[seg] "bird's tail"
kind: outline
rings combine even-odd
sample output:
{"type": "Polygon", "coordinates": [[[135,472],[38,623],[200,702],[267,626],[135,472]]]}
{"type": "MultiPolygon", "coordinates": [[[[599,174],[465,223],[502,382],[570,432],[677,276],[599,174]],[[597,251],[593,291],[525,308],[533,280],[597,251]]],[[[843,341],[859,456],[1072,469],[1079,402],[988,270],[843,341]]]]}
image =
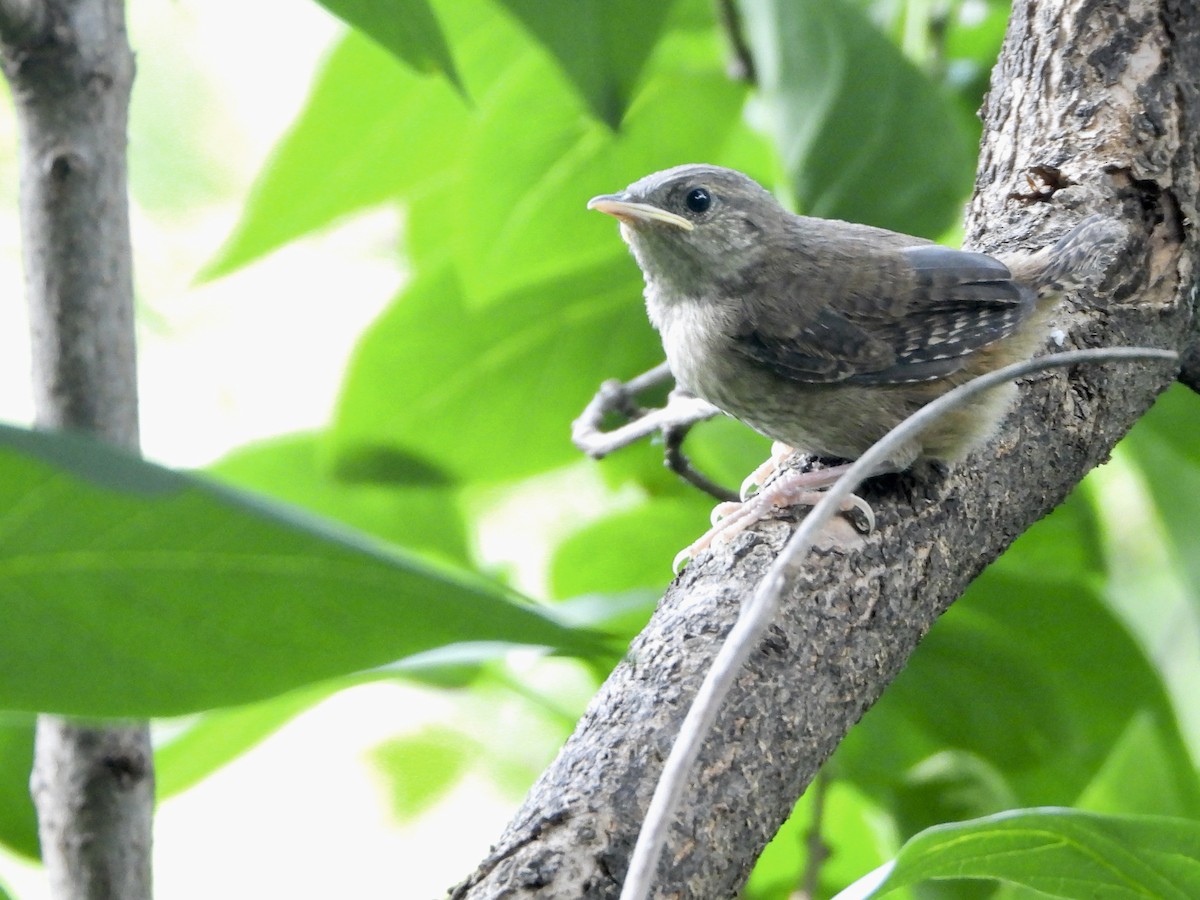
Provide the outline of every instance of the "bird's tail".
{"type": "Polygon", "coordinates": [[[1035,289],[1040,296],[1055,295],[1084,288],[1094,289],[1098,286],[1129,239],[1129,229],[1117,219],[1097,213],[1085,219],[1053,245],[1024,259],[1020,265],[1024,271],[1013,275],[1035,289]]]}

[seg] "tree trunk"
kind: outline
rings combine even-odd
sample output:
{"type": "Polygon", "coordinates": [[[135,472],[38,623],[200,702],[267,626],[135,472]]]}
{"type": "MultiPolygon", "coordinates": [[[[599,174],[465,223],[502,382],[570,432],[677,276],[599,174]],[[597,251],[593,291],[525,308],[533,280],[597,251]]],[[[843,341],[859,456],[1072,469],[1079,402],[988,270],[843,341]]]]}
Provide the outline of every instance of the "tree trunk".
{"type": "MultiPolygon", "coordinates": [[[[0,0],[0,49],[4,71],[12,87],[20,132],[20,202],[26,279],[32,335],[36,420],[39,427],[88,431],[129,450],[138,448],[136,374],[126,164],[127,113],[134,68],[120,0],[0,0]]],[[[92,727],[45,715],[39,719],[32,789],[38,812],[42,854],[54,897],[140,900],[151,896],[150,852],[153,785],[151,748],[147,726],[92,727]]]]}
{"type": "MultiPolygon", "coordinates": [[[[1174,377],[1162,366],[1122,366],[1068,370],[1023,386],[1020,403],[995,442],[946,475],[907,476],[875,483],[862,492],[877,512],[879,528],[865,539],[839,530],[794,573],[781,614],[748,662],[709,736],[659,868],[656,897],[730,898],[743,884],[754,861],[826,758],[900,670],[933,622],[1020,533],[1060,502],[1107,453],[1174,377]]],[[[1096,0],[1014,3],[1008,34],[983,113],[985,128],[976,194],[969,213],[968,243],[987,252],[1040,249],[1089,212],[1103,212],[1127,221],[1133,238],[1091,307],[1071,306],[1060,319],[1068,347],[1142,344],[1180,350],[1187,384],[1200,384],[1200,353],[1193,298],[1198,155],[1200,144],[1200,8],[1189,0],[1133,0],[1126,6],[1096,0]]],[[[600,691],[557,759],[538,781],[488,857],[452,895],[456,898],[616,898],[645,809],[682,718],[719,645],[791,528],[768,522],[694,563],[672,584],[650,624],[600,691]]]]}

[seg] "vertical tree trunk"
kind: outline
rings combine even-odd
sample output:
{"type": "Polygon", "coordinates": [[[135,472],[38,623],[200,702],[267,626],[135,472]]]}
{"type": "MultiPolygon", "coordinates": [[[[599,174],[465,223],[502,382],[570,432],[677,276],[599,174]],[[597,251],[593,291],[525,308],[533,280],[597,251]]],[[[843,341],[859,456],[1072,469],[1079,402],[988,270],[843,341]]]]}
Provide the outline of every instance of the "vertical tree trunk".
{"type": "MultiPolygon", "coordinates": [[[[0,0],[0,35],[3,69],[13,89],[20,134],[20,204],[33,356],[36,421],[39,427],[88,431],[129,450],[138,450],[135,348],[126,165],[127,114],[134,67],[126,35],[122,0],[0,0]]],[[[45,715],[39,720],[32,788],[38,815],[43,858],[54,898],[142,900],[151,896],[150,856],[153,784],[151,749],[147,725],[95,727],[45,715]]]]}

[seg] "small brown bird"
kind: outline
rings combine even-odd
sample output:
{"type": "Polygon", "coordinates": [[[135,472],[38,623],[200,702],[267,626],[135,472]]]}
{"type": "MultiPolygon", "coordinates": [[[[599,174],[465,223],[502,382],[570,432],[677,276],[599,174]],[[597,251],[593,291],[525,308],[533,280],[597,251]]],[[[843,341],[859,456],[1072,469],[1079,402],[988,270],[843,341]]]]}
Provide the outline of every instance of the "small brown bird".
{"type": "MultiPolygon", "coordinates": [[[[710,165],[684,165],[649,175],[617,194],[594,197],[587,207],[615,216],[644,276],[648,315],[661,335],[669,366],[679,385],[774,440],[821,457],[854,460],[895,425],[934,398],[977,375],[1031,357],[1045,339],[1047,315],[1064,289],[1097,279],[1126,232],[1117,222],[1100,216],[1087,219],[1053,246],[1033,254],[1000,258],[948,248],[884,229],[791,214],[757,183],[739,172],[710,165]]],[[[958,461],[996,430],[1016,393],[1009,384],[944,417],[892,456],[886,469],[900,472],[919,460],[958,461]]],[[[825,476],[803,484],[809,489],[833,480],[825,476]]]]}

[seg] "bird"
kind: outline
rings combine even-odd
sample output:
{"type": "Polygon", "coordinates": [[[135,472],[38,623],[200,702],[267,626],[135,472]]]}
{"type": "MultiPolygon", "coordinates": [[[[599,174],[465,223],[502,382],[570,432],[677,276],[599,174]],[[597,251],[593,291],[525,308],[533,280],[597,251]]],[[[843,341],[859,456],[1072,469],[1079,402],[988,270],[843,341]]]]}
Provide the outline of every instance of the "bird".
{"type": "MultiPolygon", "coordinates": [[[[946,247],[924,239],[876,227],[791,213],[749,175],[715,165],[686,164],[645,176],[620,192],[592,197],[587,208],[614,216],[644,278],[646,307],[677,385],[775,441],[774,461],[795,449],[823,459],[853,461],[903,419],[940,395],[978,375],[1032,357],[1045,341],[1050,317],[1062,292],[1098,282],[1127,231],[1117,220],[1099,214],[1086,219],[1053,245],[1032,253],[997,256],[946,247]]],[[[875,474],[905,471],[920,461],[957,464],[994,434],[1016,396],[1016,387],[1008,383],[951,412],[896,450],[875,474]]],[[[812,491],[828,486],[845,467],[801,474],[769,495],[760,490],[755,509],[744,509],[737,519],[754,521],[776,507],[813,502],[812,491]]]]}

